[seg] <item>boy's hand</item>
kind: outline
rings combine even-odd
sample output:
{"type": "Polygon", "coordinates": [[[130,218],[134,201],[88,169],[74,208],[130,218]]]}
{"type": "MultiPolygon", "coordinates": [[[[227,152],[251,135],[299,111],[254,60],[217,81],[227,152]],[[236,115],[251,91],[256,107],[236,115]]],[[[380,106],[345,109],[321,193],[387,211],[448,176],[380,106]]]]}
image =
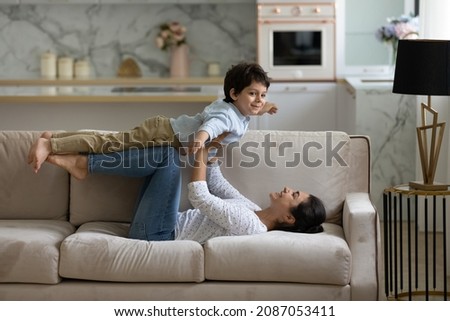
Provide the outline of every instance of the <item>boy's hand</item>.
{"type": "Polygon", "coordinates": [[[258,114],[258,115],[262,115],[266,113],[270,114],[271,115],[275,114],[278,110],[278,108],[275,104],[270,102],[266,102],[265,104],[258,114]]]}

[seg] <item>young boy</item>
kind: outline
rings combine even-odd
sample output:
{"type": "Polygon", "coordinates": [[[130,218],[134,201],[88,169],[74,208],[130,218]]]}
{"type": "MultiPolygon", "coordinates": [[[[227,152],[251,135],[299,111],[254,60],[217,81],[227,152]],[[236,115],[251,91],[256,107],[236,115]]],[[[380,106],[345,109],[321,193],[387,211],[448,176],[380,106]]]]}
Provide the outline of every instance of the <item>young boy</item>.
{"type": "Polygon", "coordinates": [[[277,112],[277,106],[265,101],[266,94],[271,82],[265,71],[257,63],[248,63],[244,62],[231,67],[226,74],[224,81],[224,89],[225,99],[217,100],[208,106],[200,113],[193,116],[183,115],[176,118],[169,118],[162,116],[158,116],[147,119],[139,126],[129,131],[103,134],[99,132],[66,132],[58,133],[44,132],[38,140],[31,146],[28,157],[28,163],[32,165],[36,174],[50,154],[83,153],[102,153],[126,150],[132,147],[143,148],[155,146],[168,145],[178,148],[187,147],[187,154],[193,154],[208,141],[212,140],[223,133],[229,133],[221,143],[226,144],[239,141],[248,128],[249,120],[251,115],[273,114],[277,112]]]}

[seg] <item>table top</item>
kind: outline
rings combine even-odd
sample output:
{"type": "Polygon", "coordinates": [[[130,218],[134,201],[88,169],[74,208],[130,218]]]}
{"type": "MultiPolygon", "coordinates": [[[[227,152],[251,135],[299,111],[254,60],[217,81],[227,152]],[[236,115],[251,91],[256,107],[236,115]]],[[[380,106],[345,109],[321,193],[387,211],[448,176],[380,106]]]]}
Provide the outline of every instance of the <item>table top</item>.
{"type": "Polygon", "coordinates": [[[385,189],[385,193],[391,192],[392,193],[396,193],[410,196],[414,195],[427,196],[434,196],[432,195],[438,196],[440,195],[445,196],[450,195],[450,189],[448,185],[446,190],[425,190],[415,189],[409,186],[409,184],[401,184],[391,187],[385,189]]]}

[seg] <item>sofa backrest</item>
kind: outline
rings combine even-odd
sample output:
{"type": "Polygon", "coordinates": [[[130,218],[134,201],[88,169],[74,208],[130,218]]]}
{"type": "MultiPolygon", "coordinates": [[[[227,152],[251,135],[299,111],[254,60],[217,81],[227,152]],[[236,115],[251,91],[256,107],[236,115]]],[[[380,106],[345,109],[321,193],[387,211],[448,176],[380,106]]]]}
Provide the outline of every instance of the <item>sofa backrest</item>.
{"type": "MultiPolygon", "coordinates": [[[[258,131],[251,129],[237,145],[228,146],[226,156],[221,159],[224,176],[245,195],[262,207],[269,205],[268,193],[281,190],[285,185],[312,193],[323,199],[327,209],[327,218],[329,222],[340,223],[342,205],[346,192],[368,192],[370,184],[370,143],[367,137],[351,137],[341,132],[258,131]]],[[[98,174],[89,176],[86,180],[80,181],[70,177],[66,172],[50,164],[44,164],[40,172],[36,175],[26,161],[31,143],[39,136],[39,132],[5,132],[0,132],[0,211],[0,219],[51,219],[66,220],[70,211],[70,222],[77,226],[90,221],[105,221],[128,222],[132,220],[136,199],[143,179],[103,175],[98,174]]],[[[183,180],[183,189],[180,210],[190,207],[187,197],[186,184],[190,177],[191,169],[186,167],[182,170],[183,180]]]]}
{"type": "Polygon", "coordinates": [[[343,201],[349,189],[350,157],[350,137],[344,132],[257,131],[252,131],[241,140],[235,148],[229,149],[227,157],[222,166],[224,174],[233,186],[238,186],[239,191],[261,207],[270,206],[269,193],[280,191],[286,186],[313,194],[322,199],[327,211],[327,222],[340,224],[343,201]]]}
{"type": "Polygon", "coordinates": [[[35,174],[30,166],[27,162],[28,153],[32,143],[40,136],[41,132],[13,131],[0,131],[0,219],[40,219],[67,220],[69,211],[69,176],[66,171],[49,164],[44,164],[39,172],[35,174]]]}

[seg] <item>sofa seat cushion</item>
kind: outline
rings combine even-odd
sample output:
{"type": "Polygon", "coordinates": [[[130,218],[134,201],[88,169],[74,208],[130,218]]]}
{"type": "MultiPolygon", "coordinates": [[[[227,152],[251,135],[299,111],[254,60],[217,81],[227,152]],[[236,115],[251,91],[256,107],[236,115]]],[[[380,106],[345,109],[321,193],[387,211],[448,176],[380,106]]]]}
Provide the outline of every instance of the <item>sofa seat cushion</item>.
{"type": "Polygon", "coordinates": [[[127,238],[129,224],[124,223],[110,222],[90,222],[84,224],[72,235],[65,239],[61,247],[61,255],[60,272],[61,276],[68,278],[103,281],[132,282],[204,282],[204,254],[202,246],[198,243],[193,241],[179,241],[153,242],[131,239],[127,238]]]}
{"type": "Polygon", "coordinates": [[[306,234],[277,231],[247,236],[220,237],[211,239],[205,243],[205,278],[211,280],[246,281],[287,282],[338,285],[345,285],[349,284],[351,273],[351,265],[352,259],[350,250],[345,240],[342,228],[338,225],[330,223],[324,223],[325,232],[317,234],[306,234]]]}
{"type": "Polygon", "coordinates": [[[59,249],[62,242],[66,237],[74,232],[75,228],[67,221],[49,220],[0,220],[0,251],[1,255],[0,266],[0,282],[29,283],[55,284],[60,282],[59,272],[58,274],[60,254],[59,249]]]}

